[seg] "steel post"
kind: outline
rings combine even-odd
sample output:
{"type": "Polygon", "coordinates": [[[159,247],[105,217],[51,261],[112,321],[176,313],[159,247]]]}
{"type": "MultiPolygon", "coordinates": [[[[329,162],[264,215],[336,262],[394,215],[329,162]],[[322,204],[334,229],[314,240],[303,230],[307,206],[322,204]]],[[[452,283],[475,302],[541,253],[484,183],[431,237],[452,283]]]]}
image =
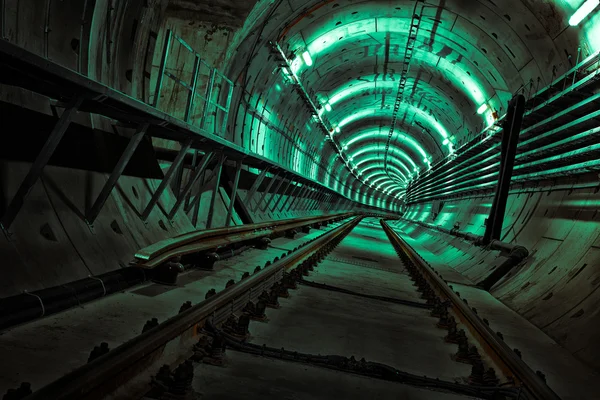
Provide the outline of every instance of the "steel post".
{"type": "Polygon", "coordinates": [[[193,110],[195,96],[200,66],[200,58],[196,54],[192,74],[192,81],[190,87],[190,94],[189,92],[186,105],[186,109],[184,117],[185,122],[189,122],[191,114],[193,110]]]}
{"type": "Polygon", "coordinates": [[[275,212],[277,210],[280,203],[283,198],[287,193],[289,189],[293,182],[293,179],[290,179],[287,185],[282,193],[278,198],[271,210],[271,211],[275,212]]]}
{"type": "Polygon", "coordinates": [[[271,179],[265,190],[262,193],[261,197],[253,208],[253,212],[254,211],[260,210],[261,205],[264,200],[269,192],[271,188],[279,176],[280,172],[277,172],[271,179]]]}
{"type": "Polygon", "coordinates": [[[503,126],[501,150],[500,172],[495,194],[483,239],[482,244],[487,245],[494,239],[500,240],[501,233],[512,176],[519,138],[525,107],[525,99],[523,95],[517,95],[510,100],[508,107],[507,116],[503,126]]]}
{"type": "Polygon", "coordinates": [[[190,140],[183,144],[180,150],[175,159],[156,190],[147,206],[145,208],[141,215],[141,220],[146,221],[154,207],[158,202],[159,199],[164,191],[170,183],[178,169],[182,164],[184,160],[186,153],[190,149],[192,141],[190,140]]]}
{"type": "Polygon", "coordinates": [[[95,201],[85,217],[88,224],[92,225],[99,214],[105,203],[129,162],[146,133],[149,127],[149,123],[144,123],[138,128],[137,132],[133,135],[128,144],[114,168],[111,174],[104,185],[95,201]]]}
{"type": "Polygon", "coordinates": [[[290,199],[295,198],[294,196],[298,193],[298,191],[301,187],[298,181],[297,183],[292,190],[292,191],[288,196],[284,202],[282,204],[278,211],[283,212],[286,206],[290,201],[290,199]]]}
{"type": "Polygon", "coordinates": [[[173,32],[169,29],[166,34],[164,46],[158,73],[156,86],[154,96],[153,107],[157,108],[158,106],[160,95],[162,88],[166,66],[171,45],[172,41],[173,32]]]}
{"type": "Polygon", "coordinates": [[[285,181],[287,176],[287,174],[283,174],[281,178],[275,189],[272,193],[268,200],[267,200],[265,205],[263,209],[260,211],[265,212],[269,210],[269,206],[271,202],[274,198],[285,181]]]}
{"type": "Polygon", "coordinates": [[[232,218],[234,209],[234,205],[236,200],[238,187],[240,178],[242,165],[243,165],[241,160],[238,160],[236,164],[236,169],[233,187],[229,205],[226,219],[225,223],[225,227],[228,227],[232,218]]]}
{"type": "Polygon", "coordinates": [[[220,187],[220,183],[222,172],[223,164],[225,160],[225,156],[221,153],[219,162],[215,170],[216,180],[214,189],[211,198],[207,219],[207,224],[206,228],[209,229],[213,226],[214,207],[216,202],[216,198],[219,192],[220,187]]]}
{"type": "Polygon", "coordinates": [[[258,177],[255,180],[248,192],[245,198],[245,199],[247,203],[249,207],[254,196],[256,192],[264,180],[270,168],[271,167],[266,167],[266,168],[262,170],[258,177]]]}
{"type": "Polygon", "coordinates": [[[8,234],[8,230],[22,207],[27,196],[41,175],[45,167],[61,141],[74,116],[84,100],[84,96],[78,96],[70,100],[70,101],[52,130],[40,152],[31,166],[29,171],[8,206],[5,213],[0,220],[0,228],[8,234]]]}
{"type": "Polygon", "coordinates": [[[308,211],[308,210],[310,206],[318,195],[319,195],[319,192],[315,189],[311,187],[313,189],[302,204],[302,207],[298,209],[300,210],[298,211],[308,211]]]}
{"type": "Polygon", "coordinates": [[[211,161],[212,161],[215,153],[208,153],[204,155],[201,163],[197,169],[191,173],[190,178],[187,183],[182,193],[177,199],[175,204],[169,213],[168,219],[172,221],[175,215],[190,192],[193,186],[206,169],[211,161]]]}
{"type": "Polygon", "coordinates": [[[296,196],[289,205],[287,209],[287,211],[293,210],[292,209],[293,205],[297,203],[299,199],[304,199],[304,197],[307,193],[308,189],[308,185],[304,184],[303,183],[301,191],[296,196]]]}
{"type": "Polygon", "coordinates": [[[204,170],[204,171],[201,178],[201,184],[199,188],[198,187],[198,192],[195,199],[194,199],[192,215],[192,224],[195,228],[197,224],[202,194],[203,189],[206,184],[206,170],[204,170]]]}

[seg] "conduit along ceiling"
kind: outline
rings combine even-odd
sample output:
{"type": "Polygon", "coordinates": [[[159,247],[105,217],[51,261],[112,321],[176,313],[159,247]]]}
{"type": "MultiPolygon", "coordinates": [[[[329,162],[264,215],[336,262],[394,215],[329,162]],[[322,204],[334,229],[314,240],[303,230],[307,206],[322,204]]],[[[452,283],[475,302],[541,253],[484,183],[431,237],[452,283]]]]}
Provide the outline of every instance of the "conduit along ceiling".
{"type": "MultiPolygon", "coordinates": [[[[594,32],[594,19],[586,14],[581,21],[568,21],[584,1],[439,0],[435,1],[298,1],[260,3],[245,30],[250,33],[240,47],[230,72],[246,90],[258,110],[274,124],[292,133],[298,145],[314,158],[305,168],[300,160],[295,167],[355,200],[379,206],[397,204],[404,199],[408,184],[426,173],[436,162],[453,157],[457,149],[484,131],[495,135],[500,129],[495,125],[505,113],[508,101],[518,92],[530,97],[545,87],[579,61],[594,53],[600,40],[594,32]]],[[[276,153],[267,145],[245,138],[246,145],[259,153],[276,153]]]]}

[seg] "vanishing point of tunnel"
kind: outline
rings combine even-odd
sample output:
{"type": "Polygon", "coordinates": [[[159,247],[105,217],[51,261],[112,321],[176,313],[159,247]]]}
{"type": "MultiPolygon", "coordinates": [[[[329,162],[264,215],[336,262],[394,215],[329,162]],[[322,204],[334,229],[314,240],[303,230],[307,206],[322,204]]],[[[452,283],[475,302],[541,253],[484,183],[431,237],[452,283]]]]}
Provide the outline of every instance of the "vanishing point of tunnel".
{"type": "Polygon", "coordinates": [[[385,399],[600,400],[600,82],[600,0],[0,0],[0,396],[2,400],[385,399]]]}

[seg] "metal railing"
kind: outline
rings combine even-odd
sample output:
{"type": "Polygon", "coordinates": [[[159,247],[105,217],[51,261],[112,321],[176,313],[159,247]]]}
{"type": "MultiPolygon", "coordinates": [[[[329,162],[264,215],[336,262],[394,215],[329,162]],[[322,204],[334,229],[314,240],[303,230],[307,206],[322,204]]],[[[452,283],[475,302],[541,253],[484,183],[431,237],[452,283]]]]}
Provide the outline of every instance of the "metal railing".
{"type": "Polygon", "coordinates": [[[171,94],[168,106],[162,110],[206,131],[224,137],[231,105],[234,83],[218,70],[206,62],[202,55],[197,52],[184,40],[169,29],[166,33],[156,84],[152,106],[159,109],[161,95],[165,93],[165,88],[172,89],[166,92],[171,94]],[[188,56],[177,57],[178,62],[175,68],[169,68],[168,63],[174,47],[177,43],[188,52],[188,56]],[[181,91],[186,97],[184,110],[173,109],[173,103],[177,108],[179,104],[181,91]],[[193,66],[191,71],[186,73],[184,69],[188,59],[193,66]],[[178,75],[171,71],[181,70],[178,75]],[[184,90],[178,90],[177,86],[181,86],[184,90]],[[166,83],[165,76],[171,79],[166,83]]]}

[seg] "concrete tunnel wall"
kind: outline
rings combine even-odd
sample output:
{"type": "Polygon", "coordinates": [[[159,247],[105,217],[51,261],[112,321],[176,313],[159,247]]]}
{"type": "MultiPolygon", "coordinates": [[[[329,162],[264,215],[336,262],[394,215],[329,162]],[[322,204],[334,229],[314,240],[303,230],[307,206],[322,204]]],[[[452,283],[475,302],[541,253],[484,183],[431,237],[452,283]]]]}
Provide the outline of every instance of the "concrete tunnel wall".
{"type": "MultiPolygon", "coordinates": [[[[139,249],[161,240],[206,227],[208,211],[215,181],[208,182],[202,193],[197,226],[192,225],[192,214],[180,210],[171,223],[165,215],[177,201],[172,188],[167,188],[145,223],[139,216],[160,183],[160,179],[146,179],[134,176],[122,176],[91,229],[86,223],[83,216],[98,194],[109,174],[47,165],[41,178],[32,189],[10,230],[10,239],[1,234],[0,249],[2,277],[0,281],[0,298],[56,286],[126,267],[139,249]]],[[[6,39],[35,53],[120,90],[140,100],[149,101],[155,78],[150,72],[158,68],[153,63],[162,48],[155,43],[166,27],[177,28],[179,34],[205,54],[208,62],[221,67],[230,38],[222,33],[235,32],[236,27],[223,28],[199,21],[196,26],[189,25],[189,20],[178,20],[181,11],[168,9],[166,1],[144,1],[113,2],[107,19],[108,1],[51,0],[48,12],[40,12],[38,0],[20,0],[6,3],[6,39]],[[46,18],[49,30],[45,34],[46,18]]],[[[30,167],[31,163],[15,160],[0,160],[0,209],[6,207],[30,167]]],[[[45,98],[24,90],[0,84],[0,101],[20,106],[47,115],[52,115],[52,104],[45,98]]],[[[102,117],[80,113],[75,121],[82,126],[128,138],[133,130],[119,127],[102,117]]],[[[309,212],[294,209],[287,212],[258,211],[251,214],[256,222],[321,213],[319,209],[309,212]]],[[[221,188],[216,199],[213,227],[223,227],[229,201],[226,190],[221,188]]],[[[156,150],[179,150],[179,144],[162,140],[153,143],[156,150]]],[[[177,108],[178,93],[168,93],[164,103],[169,111],[177,108]]],[[[27,123],[20,121],[22,132],[2,132],[29,135],[27,123]]],[[[240,198],[244,198],[249,186],[247,182],[240,187],[240,198]]],[[[161,159],[160,166],[164,173],[171,163],[161,159]]],[[[101,148],[104,140],[99,136],[93,146],[101,148]]],[[[93,148],[73,148],[72,151],[93,152],[93,148]]],[[[240,218],[235,213],[232,224],[241,224],[240,218]]],[[[267,178],[259,190],[264,190],[268,182],[267,178]]],[[[189,173],[188,169],[184,174],[184,184],[189,173]]],[[[191,196],[198,195],[196,187],[191,196]]],[[[225,176],[221,182],[227,184],[225,176]]]]}
{"type": "MultiPolygon", "coordinates": [[[[254,2],[222,1],[218,19],[201,8],[191,14],[189,2],[81,0],[48,1],[48,8],[40,12],[39,0],[14,0],[5,2],[5,39],[146,102],[151,102],[165,29],[171,28],[214,66],[222,69],[236,82],[266,14],[270,2],[254,2]],[[222,10],[237,10],[243,4],[240,15],[233,16],[222,10]]],[[[212,185],[202,195],[198,226],[192,227],[190,214],[180,211],[171,225],[163,212],[175,203],[172,189],[167,189],[145,225],[138,216],[158,184],[159,180],[123,175],[91,230],[81,216],[105,182],[107,174],[49,165],[33,189],[11,229],[10,239],[0,237],[1,266],[0,297],[54,286],[128,265],[135,251],[156,241],[205,227],[212,185]]],[[[599,369],[598,344],[593,340],[599,335],[598,306],[599,219],[597,214],[598,194],[591,176],[586,189],[558,190],[556,184],[547,184],[530,193],[511,194],[503,239],[525,245],[532,254],[526,263],[493,288],[492,293],[536,324],[585,362],[599,369]]],[[[316,168],[313,158],[321,153],[326,160],[332,156],[319,137],[307,133],[316,129],[298,109],[298,100],[276,94],[270,68],[265,67],[269,52],[263,49],[251,66],[252,85],[235,95],[244,99],[239,111],[230,117],[227,139],[303,173],[315,170],[319,181],[342,174],[341,163],[316,168]]],[[[568,68],[572,58],[562,57],[566,47],[572,53],[577,47],[578,35],[559,30],[558,18],[546,1],[527,1],[531,14],[548,16],[537,33],[529,33],[526,42],[533,47],[539,38],[554,43],[548,52],[541,51],[512,78],[503,95],[534,77],[549,81],[555,64],[560,72],[568,68]]],[[[406,233],[420,242],[438,261],[447,263],[475,281],[483,277],[503,258],[497,252],[486,252],[463,241],[408,223],[401,224],[406,233]]],[[[412,205],[405,216],[452,228],[457,221],[465,231],[481,234],[492,195],[446,200],[441,213],[432,220],[432,204],[412,205]]],[[[0,203],[4,208],[30,165],[26,162],[5,160],[0,163],[0,203]]],[[[30,92],[1,85],[0,100],[52,116],[51,102],[30,92]]],[[[101,117],[81,114],[76,121],[87,127],[127,138],[133,133],[101,117]]],[[[181,109],[185,97],[181,87],[167,87],[159,107],[172,114],[181,109]]],[[[184,76],[190,72],[188,64],[176,62],[185,55],[184,49],[176,49],[168,69],[184,76]]],[[[301,2],[291,2],[271,22],[278,27],[284,25],[291,14],[301,9],[301,2]]],[[[221,191],[215,212],[215,226],[222,225],[227,195],[221,191]]],[[[298,211],[284,214],[254,213],[257,221],[304,215],[298,211]]],[[[177,143],[154,140],[155,150],[179,150],[177,143]]],[[[466,99],[459,99],[460,110],[472,110],[466,99]]],[[[333,24],[337,21],[326,15],[321,18],[333,24]]],[[[356,191],[361,186],[353,181],[350,187],[356,191]]],[[[163,171],[170,163],[161,161],[163,171]]],[[[363,197],[373,194],[368,188],[363,197]]],[[[28,127],[21,122],[25,135],[28,127]]]]}
{"type": "MultiPolygon", "coordinates": [[[[596,356],[600,350],[597,339],[600,334],[600,218],[598,207],[600,200],[598,176],[593,174],[576,180],[545,182],[536,187],[513,186],[508,201],[502,236],[503,241],[524,246],[529,250],[530,256],[493,287],[491,293],[511,308],[525,317],[570,351],[578,358],[596,369],[600,368],[600,363],[596,356]]],[[[441,263],[451,266],[477,284],[506,259],[502,254],[475,246],[463,239],[403,220],[397,226],[427,251],[422,255],[433,264],[441,263]]],[[[410,205],[405,215],[408,220],[420,221],[451,230],[458,222],[460,231],[482,236],[493,198],[493,193],[455,199],[446,199],[439,214],[430,202],[410,205]]]]}

